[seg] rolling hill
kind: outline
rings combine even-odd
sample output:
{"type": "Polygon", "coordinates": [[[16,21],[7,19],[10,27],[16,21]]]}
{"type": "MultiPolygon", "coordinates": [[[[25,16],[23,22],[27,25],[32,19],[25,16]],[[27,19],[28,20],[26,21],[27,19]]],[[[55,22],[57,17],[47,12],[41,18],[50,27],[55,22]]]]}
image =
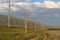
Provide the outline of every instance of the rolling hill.
{"type": "MultiPolygon", "coordinates": [[[[25,23],[24,19],[19,19],[11,16],[10,20],[11,18],[10,22],[10,26],[17,27],[24,27],[24,21],[25,23]]],[[[8,24],[8,16],[0,14],[0,26],[7,26],[8,24]]],[[[29,27],[33,27],[39,25],[40,27],[40,23],[35,21],[28,21],[28,25],[29,27]]]]}
{"type": "MultiPolygon", "coordinates": [[[[20,25],[20,23],[23,24],[23,20],[12,17],[11,17],[10,24],[12,27],[14,24],[16,26],[20,25]],[[19,22],[21,22],[19,23],[19,22]]],[[[2,15],[0,14],[0,24],[1,26],[8,25],[8,16],[2,15]]]]}

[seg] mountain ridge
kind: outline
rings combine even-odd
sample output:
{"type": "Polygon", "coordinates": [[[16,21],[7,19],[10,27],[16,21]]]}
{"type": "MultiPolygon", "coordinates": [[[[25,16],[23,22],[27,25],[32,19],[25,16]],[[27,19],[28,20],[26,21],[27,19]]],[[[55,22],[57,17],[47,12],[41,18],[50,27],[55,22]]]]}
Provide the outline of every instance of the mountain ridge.
{"type": "MultiPolygon", "coordinates": [[[[26,22],[22,19],[19,19],[11,16],[10,19],[10,26],[15,27],[24,27],[24,22],[26,22]]],[[[8,16],[4,15],[1,15],[0,13],[0,26],[7,26],[8,24],[8,16]]],[[[39,25],[40,27],[40,23],[38,22],[36,22],[31,20],[28,20],[28,27],[33,27],[39,25]]]]}

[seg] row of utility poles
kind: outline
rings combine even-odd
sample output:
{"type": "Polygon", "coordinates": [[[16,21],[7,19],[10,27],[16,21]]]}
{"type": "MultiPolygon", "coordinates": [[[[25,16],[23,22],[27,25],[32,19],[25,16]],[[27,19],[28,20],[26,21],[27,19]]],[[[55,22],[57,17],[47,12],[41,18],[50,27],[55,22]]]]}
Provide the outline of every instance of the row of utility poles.
{"type": "MultiPolygon", "coordinates": [[[[24,14],[25,20],[24,24],[25,22],[25,34],[29,33],[28,32],[28,25],[27,27],[28,23],[28,16],[32,11],[32,7],[30,12],[25,12],[24,14]]],[[[8,2],[8,27],[11,27],[10,22],[11,24],[10,19],[11,21],[10,16],[10,10],[11,12],[10,7],[10,0],[8,2]]],[[[35,29],[36,31],[36,26],[35,29]]],[[[24,3],[24,5],[25,5],[25,4],[24,3]]],[[[29,8],[30,8],[30,7],[29,6],[29,8]]]]}
{"type": "MultiPolygon", "coordinates": [[[[11,21],[10,16],[10,10],[11,12],[10,7],[10,0],[8,2],[8,27],[12,27],[10,25],[10,19],[11,21]]],[[[25,20],[25,34],[27,34],[27,24],[28,18],[27,11],[25,15],[24,14],[25,20]]]]}

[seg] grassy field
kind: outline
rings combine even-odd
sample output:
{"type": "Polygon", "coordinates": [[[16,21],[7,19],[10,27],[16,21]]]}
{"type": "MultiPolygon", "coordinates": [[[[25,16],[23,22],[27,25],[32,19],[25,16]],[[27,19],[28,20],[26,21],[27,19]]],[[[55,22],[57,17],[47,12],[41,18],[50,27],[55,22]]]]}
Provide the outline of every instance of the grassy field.
{"type": "Polygon", "coordinates": [[[28,28],[28,33],[27,34],[23,34],[26,33],[24,31],[24,27],[14,27],[16,28],[12,27],[8,28],[9,27],[0,27],[0,40],[60,40],[60,30],[37,30],[37,32],[35,32],[34,28],[28,28]]]}

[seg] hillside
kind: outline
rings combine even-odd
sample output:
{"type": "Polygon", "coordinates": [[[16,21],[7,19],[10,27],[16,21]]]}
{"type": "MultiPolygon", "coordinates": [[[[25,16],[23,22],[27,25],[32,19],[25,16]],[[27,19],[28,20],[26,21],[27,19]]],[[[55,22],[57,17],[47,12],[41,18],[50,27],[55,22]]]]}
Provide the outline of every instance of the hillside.
{"type": "MultiPolygon", "coordinates": [[[[22,27],[23,26],[24,28],[24,21],[25,23],[24,19],[19,19],[11,16],[10,20],[11,18],[10,22],[10,26],[17,27],[22,27]]],[[[8,24],[8,16],[7,16],[0,14],[0,26],[7,26],[8,24]]],[[[40,27],[40,23],[35,21],[28,21],[28,25],[29,27],[33,27],[39,25],[40,27]]]]}
{"type": "MultiPolygon", "coordinates": [[[[18,25],[22,26],[20,24],[23,24],[24,21],[23,20],[12,17],[11,16],[10,24],[11,26],[15,25],[16,26],[20,26],[18,25]],[[21,23],[19,23],[19,22],[20,22],[21,23]]],[[[0,25],[3,26],[7,26],[8,24],[8,16],[2,15],[0,13],[0,25]]]]}

